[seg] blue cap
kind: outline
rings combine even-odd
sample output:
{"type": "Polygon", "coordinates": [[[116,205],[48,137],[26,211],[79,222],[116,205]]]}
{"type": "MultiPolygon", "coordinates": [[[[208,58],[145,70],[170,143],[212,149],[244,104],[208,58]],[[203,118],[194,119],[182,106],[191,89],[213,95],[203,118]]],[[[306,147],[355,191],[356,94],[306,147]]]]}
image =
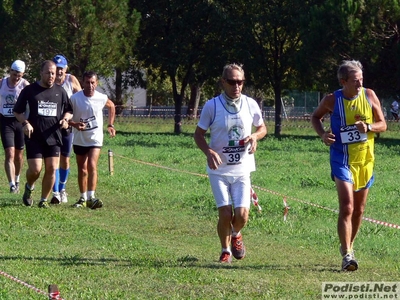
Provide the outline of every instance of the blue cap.
{"type": "Polygon", "coordinates": [[[64,56],[60,55],[56,55],[53,59],[53,60],[56,64],[56,66],[62,68],[66,68],[68,65],[67,59],[64,56]]]}

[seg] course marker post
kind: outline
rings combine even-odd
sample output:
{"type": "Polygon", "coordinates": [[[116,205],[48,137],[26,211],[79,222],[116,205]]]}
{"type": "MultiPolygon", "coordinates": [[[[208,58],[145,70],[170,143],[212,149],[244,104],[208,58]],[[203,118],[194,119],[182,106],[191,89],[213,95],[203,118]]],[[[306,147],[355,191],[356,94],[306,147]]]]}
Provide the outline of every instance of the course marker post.
{"type": "Polygon", "coordinates": [[[114,171],[113,155],[113,153],[111,149],[109,149],[108,152],[108,161],[109,171],[110,175],[113,175],[114,171]]]}
{"type": "Polygon", "coordinates": [[[53,284],[48,286],[49,300],[56,300],[61,299],[60,297],[60,293],[57,285],[53,284]]]}

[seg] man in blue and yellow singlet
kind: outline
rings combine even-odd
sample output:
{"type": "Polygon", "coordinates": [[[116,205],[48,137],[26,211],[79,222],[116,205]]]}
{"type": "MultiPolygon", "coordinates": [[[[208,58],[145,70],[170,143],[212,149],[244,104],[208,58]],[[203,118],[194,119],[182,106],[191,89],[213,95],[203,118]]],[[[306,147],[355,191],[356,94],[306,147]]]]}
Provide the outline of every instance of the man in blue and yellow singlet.
{"type": "Polygon", "coordinates": [[[354,271],[358,269],[358,264],[354,255],[353,246],[354,240],[360,227],[369,189],[374,181],[373,169],[374,165],[374,134],[385,131],[387,127],[378,98],[373,90],[363,87],[363,75],[361,62],[353,60],[342,61],[338,69],[337,76],[342,88],[324,97],[312,115],[311,122],[315,130],[325,144],[330,147],[330,154],[331,176],[335,182],[339,200],[339,213],[337,229],[341,246],[340,250],[342,257],[342,271],[354,271]],[[331,130],[325,131],[322,124],[322,118],[329,113],[331,117],[331,130]]]}

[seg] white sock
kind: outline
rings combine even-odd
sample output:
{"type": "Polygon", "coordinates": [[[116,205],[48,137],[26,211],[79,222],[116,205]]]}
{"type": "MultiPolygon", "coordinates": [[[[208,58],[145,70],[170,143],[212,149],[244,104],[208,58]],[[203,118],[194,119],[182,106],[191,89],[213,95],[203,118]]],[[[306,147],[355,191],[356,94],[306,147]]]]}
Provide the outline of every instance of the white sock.
{"type": "Polygon", "coordinates": [[[85,192],[83,193],[81,193],[81,196],[86,202],[87,198],[87,193],[85,192]]]}
{"type": "Polygon", "coordinates": [[[239,232],[234,232],[236,231],[232,230],[232,236],[235,237],[239,237],[241,234],[240,230],[239,232]]]}
{"type": "Polygon", "coordinates": [[[95,196],[94,198],[95,192],[93,191],[88,191],[87,194],[88,199],[95,198],[95,196]]]}
{"type": "Polygon", "coordinates": [[[231,251],[230,247],[226,248],[222,248],[222,249],[221,253],[226,252],[230,253],[231,255],[231,251]]]}

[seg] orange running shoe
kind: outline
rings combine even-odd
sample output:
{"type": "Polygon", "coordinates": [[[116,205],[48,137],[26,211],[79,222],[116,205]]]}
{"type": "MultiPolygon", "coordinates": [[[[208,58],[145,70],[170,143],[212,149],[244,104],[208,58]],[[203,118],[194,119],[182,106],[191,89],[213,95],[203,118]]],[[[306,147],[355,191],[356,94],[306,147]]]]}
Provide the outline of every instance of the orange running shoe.
{"type": "Polygon", "coordinates": [[[238,236],[240,237],[233,237],[232,235],[231,244],[232,244],[231,246],[232,254],[235,258],[239,260],[244,258],[246,253],[244,243],[243,245],[242,235],[238,236]]]}
{"type": "Polygon", "coordinates": [[[232,254],[228,252],[224,251],[223,253],[222,251],[219,261],[221,263],[231,263],[232,259],[232,254]]]}

